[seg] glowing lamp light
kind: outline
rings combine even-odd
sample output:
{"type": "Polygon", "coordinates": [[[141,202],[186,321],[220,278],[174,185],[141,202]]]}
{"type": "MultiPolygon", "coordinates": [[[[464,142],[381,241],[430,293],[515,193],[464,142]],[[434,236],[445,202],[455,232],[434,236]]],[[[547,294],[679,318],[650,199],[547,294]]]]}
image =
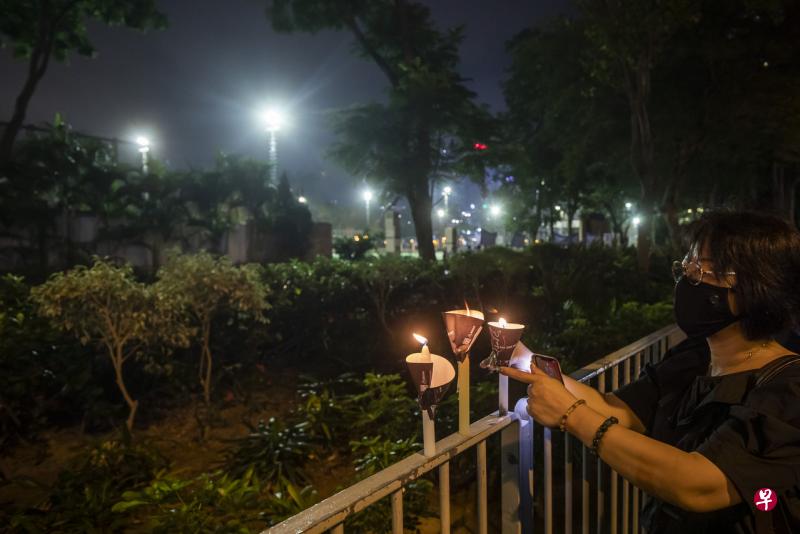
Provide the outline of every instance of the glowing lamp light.
{"type": "Polygon", "coordinates": [[[478,142],[477,142],[473,144],[473,148],[476,150],[481,151],[487,150],[488,148],[488,146],[486,144],[478,142]]]}
{"type": "Polygon", "coordinates": [[[372,191],[368,190],[365,190],[362,194],[363,199],[368,202],[373,198],[373,194],[372,191]]]}
{"type": "Polygon", "coordinates": [[[639,217],[635,217],[634,216],[633,221],[634,226],[636,226],[640,225],[641,221],[641,218],[639,217]]]}
{"type": "Polygon", "coordinates": [[[143,154],[149,152],[150,148],[150,141],[147,137],[141,136],[136,137],[136,143],[139,147],[138,151],[143,154]]]}
{"type": "Polygon", "coordinates": [[[495,204],[490,207],[490,213],[492,216],[496,216],[500,215],[501,211],[501,207],[500,206],[495,204]]]}
{"type": "Polygon", "coordinates": [[[302,204],[306,204],[307,202],[307,201],[306,197],[301,195],[301,196],[298,197],[298,202],[302,204]]]}
{"type": "Polygon", "coordinates": [[[632,203],[630,202],[626,202],[625,204],[625,208],[629,210],[632,208],[632,203]]]}
{"type": "Polygon", "coordinates": [[[260,112],[260,118],[267,131],[272,132],[278,131],[286,124],[286,117],[282,112],[274,108],[270,108],[260,112]]]}
{"type": "Polygon", "coordinates": [[[445,215],[445,211],[442,209],[438,209],[437,211],[437,215],[439,218],[443,218],[445,215]]]}

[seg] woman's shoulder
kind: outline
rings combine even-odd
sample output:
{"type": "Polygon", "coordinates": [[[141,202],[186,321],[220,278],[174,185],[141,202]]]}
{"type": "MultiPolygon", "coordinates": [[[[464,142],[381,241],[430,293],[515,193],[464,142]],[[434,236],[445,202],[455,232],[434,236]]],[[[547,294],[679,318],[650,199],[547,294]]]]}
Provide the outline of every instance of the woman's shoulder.
{"type": "Polygon", "coordinates": [[[746,405],[757,410],[784,419],[795,419],[800,425],[800,355],[788,355],[776,359],[770,362],[756,372],[754,384],[747,397],[746,405]]]}
{"type": "Polygon", "coordinates": [[[653,365],[653,370],[658,376],[660,382],[669,382],[679,378],[690,379],[700,374],[704,374],[710,361],[710,353],[708,345],[704,338],[687,338],[666,351],[661,361],[653,365]]]}

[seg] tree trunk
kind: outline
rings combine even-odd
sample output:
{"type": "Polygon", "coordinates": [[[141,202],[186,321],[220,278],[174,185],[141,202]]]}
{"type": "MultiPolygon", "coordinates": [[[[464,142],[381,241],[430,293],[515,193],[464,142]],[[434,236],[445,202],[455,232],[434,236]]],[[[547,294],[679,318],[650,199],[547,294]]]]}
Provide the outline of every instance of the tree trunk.
{"type": "Polygon", "coordinates": [[[433,237],[432,221],[431,217],[432,201],[427,186],[427,180],[420,184],[411,191],[407,197],[410,207],[413,220],[415,227],[419,254],[422,259],[428,261],[435,261],[435,253],[432,241],[433,237]]]}
{"type": "Polygon", "coordinates": [[[210,324],[204,320],[202,327],[202,342],[200,368],[200,381],[203,388],[204,400],[206,405],[210,405],[210,394],[212,370],[212,355],[210,349],[210,324]]]}
{"type": "Polygon", "coordinates": [[[653,227],[652,215],[655,201],[657,197],[657,180],[654,163],[654,147],[649,116],[648,101],[650,88],[651,62],[648,51],[644,51],[633,66],[626,66],[625,70],[631,122],[631,162],[634,170],[639,178],[641,189],[641,196],[640,200],[641,214],[637,240],[637,257],[639,268],[642,272],[650,272],[650,255],[652,246],[651,231],[653,227]]]}
{"type": "MultiPolygon", "coordinates": [[[[51,41],[47,39],[44,35],[40,35],[39,42],[30,57],[27,76],[22,89],[16,99],[13,113],[0,139],[0,167],[11,160],[11,156],[14,143],[24,123],[28,106],[39,82],[45,73],[51,53],[52,47],[51,41]]],[[[40,32],[45,31],[41,27],[40,32]]]]}
{"type": "Polygon", "coordinates": [[[125,401],[129,408],[129,414],[126,423],[127,428],[129,433],[132,432],[133,428],[136,411],[138,406],[138,402],[132,398],[125,385],[123,377],[122,368],[124,361],[123,351],[121,347],[117,347],[114,353],[110,355],[115,372],[116,382],[120,391],[123,396],[125,401]]]}

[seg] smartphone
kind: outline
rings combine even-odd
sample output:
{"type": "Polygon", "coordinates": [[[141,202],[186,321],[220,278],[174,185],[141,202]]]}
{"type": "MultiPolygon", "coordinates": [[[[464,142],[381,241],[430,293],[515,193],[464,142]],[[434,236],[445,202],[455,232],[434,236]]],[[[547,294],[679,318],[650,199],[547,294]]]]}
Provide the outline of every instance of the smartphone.
{"type": "Polygon", "coordinates": [[[544,372],[549,376],[559,380],[562,384],[564,383],[559,362],[556,358],[549,356],[538,354],[533,354],[535,366],[544,372]]]}

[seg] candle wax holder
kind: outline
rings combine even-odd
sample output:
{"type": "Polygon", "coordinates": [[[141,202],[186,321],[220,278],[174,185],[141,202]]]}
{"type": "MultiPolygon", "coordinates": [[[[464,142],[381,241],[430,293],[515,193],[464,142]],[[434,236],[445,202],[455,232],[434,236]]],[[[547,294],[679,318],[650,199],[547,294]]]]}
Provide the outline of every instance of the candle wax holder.
{"type": "Polygon", "coordinates": [[[483,329],[484,314],[476,310],[462,309],[464,310],[453,310],[443,313],[443,318],[452,350],[458,361],[458,380],[457,384],[458,400],[458,432],[463,435],[469,435],[470,419],[470,357],[469,353],[475,341],[483,329]]]}
{"type": "Polygon", "coordinates": [[[489,322],[490,341],[492,350],[489,356],[480,362],[480,366],[491,371],[499,371],[499,368],[508,366],[515,348],[523,332],[525,325],[501,321],[499,322],[489,322]]]}
{"type": "Polygon", "coordinates": [[[483,328],[484,316],[482,312],[475,310],[464,309],[466,310],[453,310],[443,313],[443,318],[453,353],[460,362],[464,360],[483,328]]]}

